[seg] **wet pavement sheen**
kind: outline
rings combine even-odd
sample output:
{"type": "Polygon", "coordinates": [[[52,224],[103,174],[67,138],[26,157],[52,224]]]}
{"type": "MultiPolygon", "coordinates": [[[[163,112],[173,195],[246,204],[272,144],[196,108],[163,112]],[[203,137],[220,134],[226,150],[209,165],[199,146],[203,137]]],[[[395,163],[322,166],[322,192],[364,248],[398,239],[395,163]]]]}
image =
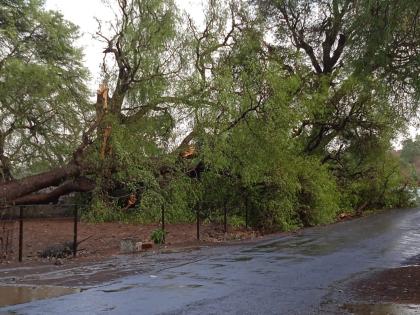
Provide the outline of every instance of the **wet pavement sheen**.
{"type": "MultiPolygon", "coordinates": [[[[383,305],[354,304],[348,296],[340,298],[339,284],[365,272],[381,268],[395,267],[413,260],[420,255],[420,209],[394,210],[363,218],[328,226],[303,230],[295,235],[284,237],[274,237],[268,240],[231,246],[204,248],[192,252],[163,254],[149,257],[123,256],[102,264],[100,268],[125,268],[133,274],[109,283],[97,284],[93,287],[68,295],[0,308],[0,313],[37,314],[265,314],[420,314],[420,309],[414,305],[383,305]]],[[[78,271],[74,270],[73,280],[77,281],[78,271]]],[[[61,277],[58,270],[51,277],[61,277]]],[[[0,290],[0,296],[11,294],[0,290]]]]}

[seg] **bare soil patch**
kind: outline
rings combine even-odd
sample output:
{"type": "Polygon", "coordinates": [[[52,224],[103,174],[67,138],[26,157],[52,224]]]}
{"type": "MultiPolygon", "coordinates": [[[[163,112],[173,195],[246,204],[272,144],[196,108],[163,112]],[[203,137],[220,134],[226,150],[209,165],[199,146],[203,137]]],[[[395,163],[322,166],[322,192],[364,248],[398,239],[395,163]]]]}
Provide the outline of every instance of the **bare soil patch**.
{"type": "MultiPolygon", "coordinates": [[[[79,245],[78,260],[96,260],[115,255],[120,253],[120,240],[130,238],[140,241],[150,241],[151,232],[161,226],[157,224],[141,225],[120,223],[116,222],[110,223],[92,223],[78,222],[78,240],[85,240],[79,245]]],[[[73,240],[73,221],[69,219],[48,219],[24,221],[23,248],[23,262],[43,262],[39,254],[48,247],[73,240]]],[[[167,224],[166,229],[167,233],[165,247],[180,247],[198,244],[211,244],[234,240],[249,239],[257,237],[255,232],[241,228],[237,229],[229,227],[228,233],[224,233],[222,225],[201,225],[200,230],[200,243],[196,239],[196,224],[167,224]]],[[[7,231],[12,230],[11,246],[11,254],[5,259],[0,257],[0,262],[9,266],[17,264],[18,252],[19,222],[7,222],[7,231]]]]}
{"type": "Polygon", "coordinates": [[[388,269],[375,273],[367,278],[362,279],[352,284],[352,290],[357,297],[363,300],[367,300],[370,302],[391,303],[404,304],[420,304],[420,266],[407,266],[396,268],[388,269]]]}

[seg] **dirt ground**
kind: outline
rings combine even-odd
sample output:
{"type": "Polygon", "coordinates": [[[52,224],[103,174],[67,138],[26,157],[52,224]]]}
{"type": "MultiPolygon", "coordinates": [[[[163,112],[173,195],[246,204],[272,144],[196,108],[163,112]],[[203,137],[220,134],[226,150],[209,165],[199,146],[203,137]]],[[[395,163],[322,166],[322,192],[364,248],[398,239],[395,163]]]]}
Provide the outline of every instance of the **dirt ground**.
{"type": "MultiPolygon", "coordinates": [[[[78,248],[77,259],[99,260],[103,258],[115,255],[120,253],[120,241],[129,237],[137,241],[149,242],[152,231],[160,227],[158,224],[141,225],[118,223],[101,223],[97,224],[78,222],[78,241],[85,240],[81,242],[78,248]]],[[[24,221],[23,236],[23,262],[30,262],[43,261],[38,255],[48,247],[73,240],[73,233],[74,225],[71,219],[41,220],[32,220],[24,221]]],[[[245,239],[251,239],[257,237],[255,232],[243,229],[228,228],[228,233],[224,234],[223,225],[201,225],[200,230],[200,244],[215,243],[226,241],[245,239]]],[[[8,257],[0,257],[0,264],[16,264],[18,259],[19,229],[19,223],[15,221],[0,224],[0,253],[5,247],[7,233],[9,235],[8,246],[8,257]]],[[[166,226],[167,233],[165,247],[179,247],[197,244],[195,224],[170,224],[166,226]]]]}
{"type": "Polygon", "coordinates": [[[406,304],[420,304],[420,266],[416,265],[408,266],[383,270],[363,279],[353,283],[351,290],[352,289],[357,298],[371,302],[406,304]]]}

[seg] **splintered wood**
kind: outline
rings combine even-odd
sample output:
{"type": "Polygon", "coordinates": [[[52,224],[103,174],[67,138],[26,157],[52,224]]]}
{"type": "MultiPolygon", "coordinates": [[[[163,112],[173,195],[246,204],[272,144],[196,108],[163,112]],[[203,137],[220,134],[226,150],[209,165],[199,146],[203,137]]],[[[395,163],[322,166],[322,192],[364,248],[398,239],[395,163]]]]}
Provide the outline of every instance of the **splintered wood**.
{"type": "Polygon", "coordinates": [[[182,158],[186,158],[186,159],[194,157],[196,154],[196,147],[193,145],[188,145],[188,147],[180,153],[180,155],[182,158]]]}
{"type": "MultiPolygon", "coordinates": [[[[108,95],[109,89],[107,84],[100,84],[97,93],[97,105],[96,103],[97,119],[99,120],[108,113],[108,105],[109,93],[108,95]]],[[[109,144],[109,139],[111,135],[112,129],[111,125],[108,125],[102,128],[102,141],[100,149],[100,159],[103,160],[105,159],[106,153],[111,151],[109,144]]]]}

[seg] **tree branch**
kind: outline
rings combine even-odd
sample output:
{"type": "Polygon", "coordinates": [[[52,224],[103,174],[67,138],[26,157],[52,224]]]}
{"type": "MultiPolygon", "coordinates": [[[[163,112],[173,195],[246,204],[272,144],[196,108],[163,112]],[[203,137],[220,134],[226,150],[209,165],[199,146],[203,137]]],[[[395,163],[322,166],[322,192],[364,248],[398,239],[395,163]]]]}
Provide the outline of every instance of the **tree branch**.
{"type": "Polygon", "coordinates": [[[65,182],[57,188],[47,193],[33,194],[21,197],[14,200],[14,205],[33,204],[37,204],[56,203],[62,195],[66,195],[73,192],[87,192],[92,191],[95,187],[95,182],[85,177],[80,177],[74,180],[69,180],[65,182]]]}

